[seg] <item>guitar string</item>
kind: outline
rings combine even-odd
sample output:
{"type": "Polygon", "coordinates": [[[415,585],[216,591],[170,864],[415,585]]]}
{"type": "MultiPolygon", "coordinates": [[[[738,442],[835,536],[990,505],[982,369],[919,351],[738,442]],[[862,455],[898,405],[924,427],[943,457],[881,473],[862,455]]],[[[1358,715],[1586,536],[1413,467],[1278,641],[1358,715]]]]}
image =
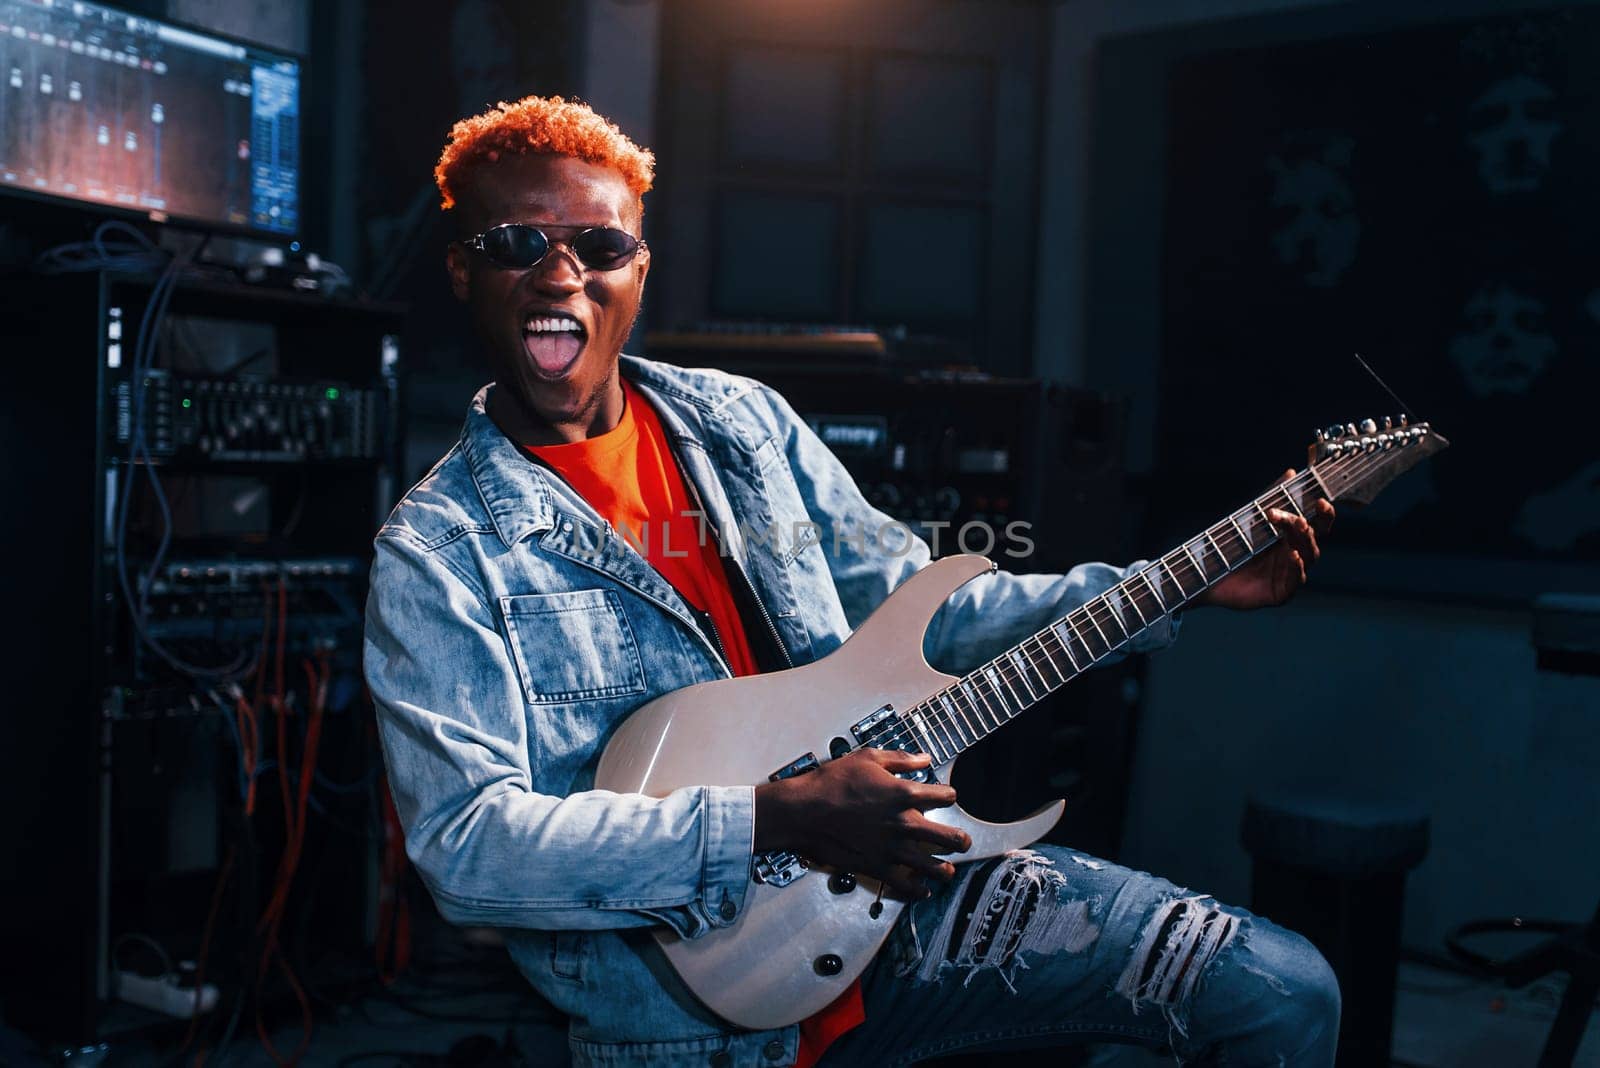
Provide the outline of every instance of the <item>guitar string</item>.
{"type": "MultiPolygon", "coordinates": [[[[1067,622],[1092,667],[1154,624],[1129,630],[1105,599],[1122,588],[1125,601],[1137,605],[1146,594],[1133,592],[1131,578],[1070,613],[1039,634],[1033,635],[908,710],[920,716],[922,733],[939,749],[955,755],[1039,701],[1039,687],[1034,686],[1020,666],[1013,670],[1014,654],[1021,654],[1048,695],[1087,669],[1077,665],[1069,644],[1056,633],[1056,626],[1067,622]],[[1080,615],[1110,625],[1115,619],[1121,638],[1112,642],[1101,632],[1105,651],[1096,655],[1093,646],[1082,636],[1080,615]],[[1071,673],[1064,671],[1046,643],[1047,634],[1075,666],[1071,673]],[[1052,683],[1040,666],[1041,657],[1060,681],[1052,683]],[[939,709],[945,702],[956,712],[955,716],[939,709]],[[987,676],[993,675],[1005,689],[998,689],[987,676]],[[1093,611],[1104,606],[1105,614],[1097,617],[1093,611]],[[1038,647],[1037,654],[1026,647],[1030,642],[1038,647]],[[993,711],[997,703],[1002,713],[993,711]]],[[[1275,544],[1280,536],[1266,520],[1250,513],[1252,507],[1264,514],[1263,504],[1276,508],[1271,498],[1277,493],[1298,510],[1289,491],[1309,489],[1314,480],[1309,470],[1259,496],[1251,505],[1232,514],[1230,520],[1243,516],[1259,537],[1254,543],[1223,529],[1221,541],[1244,550],[1244,555],[1233,564],[1210,528],[1134,575],[1138,576],[1162,566],[1181,593],[1184,589],[1176,574],[1180,569],[1201,580],[1202,591],[1275,544]],[[1185,549],[1208,538],[1225,567],[1224,573],[1214,579],[1202,565],[1207,554],[1203,544],[1196,560],[1185,549]]],[[[1385,463],[1387,453],[1361,453],[1322,464],[1319,474],[1342,474],[1349,480],[1385,463]]],[[[933,756],[940,755],[909,731],[910,717],[897,718],[895,729],[884,738],[904,743],[908,738],[933,756]]],[[[1178,608],[1193,598],[1182,597],[1178,608]]],[[[1171,613],[1157,613],[1157,621],[1171,613]]]]}
{"type": "MultiPolygon", "coordinates": [[[[993,731],[1042,698],[1039,689],[1049,694],[1086,669],[1078,665],[1067,638],[1062,638],[1057,628],[1065,622],[1092,666],[1153,626],[1140,611],[1141,626],[1130,629],[1125,622],[1126,610],[1119,614],[1112,606],[1111,595],[1137,609],[1148,594],[1161,601],[1152,588],[1140,593],[1131,584],[1133,577],[1147,578],[1144,573],[1164,567],[1169,579],[1157,578],[1165,586],[1168,580],[1183,593],[1180,572],[1199,580],[1202,591],[1275,544],[1281,537],[1264,517],[1266,507],[1278,507],[1272,499],[1277,494],[1297,512],[1302,511],[1290,492],[1310,489],[1314,481],[1309,471],[1275,487],[1228,518],[1233,521],[1242,516],[1258,536],[1253,543],[1226,530],[1223,523],[1205,531],[1121,583],[963,677],[956,685],[945,688],[912,708],[946,735],[932,739],[948,750],[950,737],[958,741],[957,752],[993,731]],[[1081,628],[1085,617],[1100,635],[1105,651],[1098,653],[1081,628]],[[1219,557],[1224,569],[1215,576],[1204,567],[1206,557],[1219,557]],[[1049,644],[1066,653],[1073,670],[1065,672],[1049,644]],[[1239,560],[1232,561],[1222,544],[1244,550],[1239,560]],[[1042,686],[1035,686],[1016,657],[1020,655],[1042,686]],[[976,694],[982,705],[959,692],[964,684],[976,694]],[[1099,625],[1101,621],[1122,637],[1112,640],[1099,625]],[[1041,666],[1041,658],[1059,681],[1052,682],[1041,666]],[[939,709],[946,701],[960,716],[953,716],[939,709]],[[1003,715],[996,715],[992,704],[999,704],[1003,715]],[[1187,550],[1198,544],[1200,548],[1193,555],[1187,550]],[[960,714],[964,706],[972,715],[960,714]],[[980,730],[970,729],[975,720],[980,730]],[[1211,553],[1204,542],[1211,541],[1211,553]]],[[[1353,463],[1325,462],[1320,470],[1331,473],[1335,468],[1371,468],[1384,462],[1384,453],[1368,460],[1369,453],[1352,454],[1353,463]]],[[[1178,608],[1194,599],[1186,594],[1180,598],[1178,608]]],[[[1155,612],[1157,622],[1171,612],[1155,612]]]]}
{"type": "MultiPolygon", "coordinates": [[[[1115,586],[946,687],[908,709],[923,720],[922,734],[952,757],[1043,698],[1021,667],[1014,666],[1013,654],[1020,654],[1049,695],[1088,668],[1078,666],[1069,644],[1055,630],[1064,622],[1087,655],[1089,668],[1126,645],[1155,623],[1128,629],[1107,598],[1117,592],[1121,601],[1139,606],[1147,594],[1162,602],[1152,589],[1137,594],[1129,583],[1147,573],[1161,567],[1168,571],[1168,579],[1156,578],[1164,587],[1169,580],[1182,593],[1184,588],[1176,573],[1181,570],[1200,580],[1200,593],[1282,540],[1275,527],[1252,509],[1264,513],[1274,495],[1281,495],[1294,511],[1304,514],[1290,492],[1310,489],[1318,481],[1311,468],[1274,487],[1226,519],[1185,542],[1115,586]],[[1226,568],[1214,579],[1203,566],[1206,539],[1226,568]],[[1219,539],[1217,529],[1233,526],[1242,516],[1260,537],[1253,543],[1238,533],[1223,528],[1219,539]],[[1083,637],[1082,615],[1101,636],[1104,651],[1096,655],[1094,646],[1083,637]],[[1074,670],[1066,673],[1046,643],[1049,639],[1066,655],[1074,670]],[[1244,550],[1244,555],[1233,564],[1219,542],[1244,550]],[[1113,641],[1098,624],[1113,625],[1121,638],[1113,641]],[[1052,683],[1040,665],[1041,657],[1060,681],[1052,683]],[[944,699],[957,711],[954,716],[939,709],[944,699]],[[1186,550],[1199,542],[1198,561],[1186,550]],[[992,674],[1005,689],[999,689],[985,677],[992,674]],[[962,691],[973,690],[977,703],[962,691]],[[1038,647],[1037,654],[1026,647],[1030,642],[1038,647]],[[928,722],[945,737],[932,734],[928,722]]],[[[1387,461],[1389,449],[1332,458],[1316,468],[1317,475],[1340,475],[1346,480],[1339,490],[1327,487],[1335,495],[1387,461]]],[[[894,731],[885,737],[900,742],[910,739],[926,750],[926,744],[910,732],[909,717],[899,717],[894,731]]],[[[1176,606],[1155,616],[1158,622],[1194,599],[1185,594],[1176,606]]]]}
{"type": "MultiPolygon", "coordinates": [[[[1173,584],[1183,591],[1169,558],[1181,551],[1183,562],[1179,565],[1199,575],[1202,580],[1201,593],[1233,571],[1259,556],[1282,539],[1274,526],[1264,519],[1258,519],[1265,527],[1265,537],[1253,546],[1240,530],[1236,533],[1224,530],[1223,537],[1230,545],[1238,542],[1246,553],[1237,563],[1231,564],[1212,532],[1223,524],[1219,523],[1188,540],[1104,593],[1045,628],[1066,653],[1073,666],[1071,673],[1064,673],[1044,642],[1043,632],[1036,633],[952,684],[911,707],[907,712],[921,714],[923,719],[934,714],[936,727],[948,723],[947,738],[954,737],[958,743],[953,749],[930,735],[925,739],[918,738],[910,732],[911,722],[909,716],[895,717],[893,729],[883,739],[903,743],[910,740],[918,751],[929,753],[931,759],[938,756],[927,743],[932,740],[950,752],[939,763],[946,763],[1041,699],[1021,671],[1012,676],[1000,661],[1011,661],[1013,651],[1022,653],[1045,688],[1045,695],[1053,693],[1154,625],[1150,622],[1131,632],[1117,619],[1123,638],[1114,644],[1106,642],[1106,651],[1097,656],[1076,628],[1070,628],[1090,657],[1087,667],[1080,667],[1072,657],[1070,647],[1056,635],[1055,627],[1081,612],[1094,621],[1093,609],[1111,593],[1128,586],[1126,599],[1136,604],[1140,595],[1132,592],[1131,580],[1164,565],[1173,584]],[[970,706],[984,732],[972,738],[956,733],[957,725],[953,719],[939,716],[934,711],[934,702],[945,697],[960,711],[959,692],[970,681],[982,702],[981,676],[990,671],[1002,679],[1021,679],[1031,698],[1014,708],[1006,708],[1003,695],[998,693],[1005,715],[992,724],[985,724],[976,706],[970,706]],[[1203,566],[1204,548],[1200,552],[1200,560],[1195,560],[1187,551],[1189,546],[1203,539],[1210,539],[1215,550],[1225,566],[1223,574],[1214,580],[1208,576],[1203,566]],[[1052,684],[1040,669],[1034,655],[1024,647],[1031,641],[1038,645],[1040,652],[1060,681],[1052,684]]],[[[1325,479],[1314,477],[1311,469],[1255,498],[1249,506],[1231,513],[1223,522],[1232,527],[1242,513],[1254,531],[1258,517],[1250,514],[1250,508],[1259,508],[1274,492],[1282,494],[1291,504],[1296,503],[1287,490],[1303,482],[1297,489],[1307,489],[1313,482],[1336,498],[1360,479],[1385,464],[1389,450],[1363,451],[1350,457],[1336,457],[1323,462],[1316,475],[1341,476],[1345,479],[1341,486],[1328,486],[1325,479]]],[[[1175,608],[1163,612],[1156,617],[1156,623],[1185,606],[1192,598],[1185,597],[1175,608]]],[[[1107,602],[1107,623],[1116,615],[1107,602]]],[[[1147,591],[1160,602],[1147,578],[1147,591]]]]}
{"type": "MultiPolygon", "coordinates": [[[[1112,608],[1111,595],[1137,607],[1153,590],[1138,592],[1129,578],[1107,593],[1068,614],[1045,631],[1027,638],[961,679],[983,699],[985,691],[997,701],[1005,716],[996,716],[991,702],[985,701],[982,707],[990,709],[989,719],[969,698],[964,702],[957,686],[948,687],[913,708],[965,746],[984,736],[1040,699],[1040,687],[1034,685],[1021,663],[1012,669],[1019,654],[1048,695],[1085,669],[1079,666],[1068,642],[1056,629],[1065,622],[1072,636],[1076,637],[1091,666],[1113,653],[1154,624],[1141,620],[1142,626],[1129,629],[1123,621],[1126,615],[1112,608]],[[1104,651],[1097,654],[1094,645],[1083,636],[1081,617],[1086,617],[1101,635],[1104,651]],[[957,719],[938,709],[944,698],[959,711],[965,704],[974,714],[957,719]],[[1064,671],[1050,644],[1066,654],[1075,669],[1071,672],[1064,671]],[[1112,641],[1096,623],[1103,622],[1123,637],[1112,641]],[[1050,670],[1060,681],[1052,682],[1041,666],[1040,659],[1050,665],[1050,670]],[[982,729],[980,733],[960,728],[974,719],[982,729]],[[997,688],[989,674],[1001,680],[1004,690],[997,688]],[[1031,643],[1037,647],[1037,653],[1027,647],[1031,643]]],[[[1281,539],[1266,519],[1251,514],[1250,508],[1277,507],[1272,496],[1281,495],[1296,511],[1300,511],[1289,491],[1309,489],[1313,480],[1308,472],[1261,494],[1249,507],[1234,513],[1230,520],[1243,515],[1259,538],[1253,543],[1233,535],[1224,527],[1217,538],[1214,528],[1207,530],[1134,575],[1164,567],[1172,584],[1183,590],[1180,573],[1199,579],[1203,591],[1281,539]],[[1214,554],[1225,565],[1221,574],[1215,576],[1206,570],[1203,560],[1214,554]],[[1236,562],[1232,561],[1222,544],[1243,549],[1245,554],[1236,562]],[[1193,555],[1186,550],[1198,544],[1199,548],[1193,555]],[[1210,540],[1212,552],[1208,552],[1204,542],[1210,540]]],[[[1351,478],[1386,462],[1386,453],[1362,453],[1321,465],[1319,473],[1338,473],[1351,478]]],[[[1185,595],[1180,601],[1179,608],[1193,598],[1185,595]]],[[[1170,613],[1158,612],[1157,621],[1170,613]]],[[[934,741],[943,743],[948,740],[935,737],[934,741]]],[[[1157,572],[1157,581],[1167,584],[1157,572]]]]}
{"type": "MultiPolygon", "coordinates": [[[[951,737],[963,748],[994,730],[1040,699],[1039,687],[1028,678],[1028,667],[1048,695],[1082,671],[1067,639],[1057,630],[1064,623],[1092,666],[1127,644],[1154,624],[1146,623],[1130,629],[1110,601],[1112,595],[1137,609],[1147,597],[1155,597],[1157,609],[1162,601],[1152,588],[1140,594],[1129,583],[1162,566],[1168,573],[1166,580],[1157,575],[1156,582],[1178,586],[1180,607],[1191,600],[1179,576],[1184,572],[1204,590],[1279,540],[1269,522],[1242,509],[1229,518],[1245,517],[1258,536],[1253,543],[1225,531],[1219,540],[1210,529],[1112,588],[967,674],[962,679],[913,707],[935,729],[943,731],[946,738],[932,737],[945,750],[951,737]],[[1194,557],[1186,549],[1209,538],[1224,567],[1215,577],[1203,567],[1208,553],[1203,545],[1194,557]],[[1101,640],[1101,653],[1085,636],[1083,624],[1086,620],[1101,640]],[[1065,653],[1074,670],[1064,671],[1050,644],[1065,653]],[[1218,542],[1242,549],[1241,557],[1234,562],[1218,542]],[[1040,663],[1047,663],[1059,681],[1052,682],[1040,663]],[[1026,664],[1025,668],[1015,660],[1019,655],[1026,664]],[[947,702],[955,714],[942,709],[947,702]]],[[[1289,491],[1309,488],[1309,481],[1297,486],[1293,480],[1259,497],[1251,506],[1277,507],[1271,499],[1276,494],[1293,503],[1289,491]]],[[[1157,622],[1171,613],[1167,611],[1154,612],[1157,622]]]]}

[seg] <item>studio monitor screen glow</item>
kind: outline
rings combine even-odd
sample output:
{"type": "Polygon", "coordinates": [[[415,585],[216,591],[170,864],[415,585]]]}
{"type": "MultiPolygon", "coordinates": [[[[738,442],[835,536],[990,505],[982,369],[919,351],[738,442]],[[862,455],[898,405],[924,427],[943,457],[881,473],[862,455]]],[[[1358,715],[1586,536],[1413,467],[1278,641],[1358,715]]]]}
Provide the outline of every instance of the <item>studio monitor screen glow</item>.
{"type": "Polygon", "coordinates": [[[8,189],[227,227],[294,235],[299,228],[300,63],[294,57],[95,4],[52,0],[0,0],[0,193],[8,189]]]}

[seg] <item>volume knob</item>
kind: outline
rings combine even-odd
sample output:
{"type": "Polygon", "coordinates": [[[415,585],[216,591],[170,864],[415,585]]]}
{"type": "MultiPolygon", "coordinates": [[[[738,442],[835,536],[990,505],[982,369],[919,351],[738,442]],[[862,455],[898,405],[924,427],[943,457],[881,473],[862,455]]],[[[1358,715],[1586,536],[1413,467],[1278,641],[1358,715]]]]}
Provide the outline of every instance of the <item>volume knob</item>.
{"type": "Polygon", "coordinates": [[[817,975],[826,977],[838,975],[842,971],[843,965],[842,958],[836,954],[829,953],[822,955],[815,959],[813,966],[817,975]]]}

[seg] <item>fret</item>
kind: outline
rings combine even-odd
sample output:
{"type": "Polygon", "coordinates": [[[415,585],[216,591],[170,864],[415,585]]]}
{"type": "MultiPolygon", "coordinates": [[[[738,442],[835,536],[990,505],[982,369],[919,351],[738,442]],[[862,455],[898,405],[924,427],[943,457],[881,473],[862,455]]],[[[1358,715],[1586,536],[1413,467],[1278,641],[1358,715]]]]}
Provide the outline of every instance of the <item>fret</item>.
{"type": "Polygon", "coordinates": [[[1149,626],[1149,621],[1140,608],[1135,597],[1130,590],[1124,590],[1124,583],[1115,588],[1118,591],[1122,591],[1122,599],[1133,608],[1141,623],[1141,629],[1145,628],[1149,626]]]}
{"type": "Polygon", "coordinates": [[[1071,638],[1076,638],[1085,663],[1092,665],[1099,659],[1100,654],[1095,653],[1094,649],[1084,636],[1084,632],[1074,622],[1070,613],[1064,620],[1071,638]]]}
{"type": "Polygon", "coordinates": [[[975,691],[998,722],[1005,722],[1011,719],[1014,714],[1008,706],[1003,692],[996,684],[992,674],[992,668],[985,666],[980,672],[974,687],[975,691]]]}
{"type": "Polygon", "coordinates": [[[1094,608],[1103,605],[1106,609],[1106,622],[1114,621],[1120,629],[1122,635],[1114,643],[1108,639],[1108,649],[1115,648],[1121,645],[1130,637],[1130,633],[1109,598],[1103,594],[1095,600],[1088,603],[1085,608],[1093,621],[1095,619],[1094,608]]]}
{"type": "Polygon", "coordinates": [[[982,722],[985,715],[998,726],[1008,721],[1011,717],[1002,695],[995,688],[991,679],[987,676],[990,666],[985,664],[967,676],[970,681],[970,693],[977,698],[972,714],[982,722]]]}
{"type": "Polygon", "coordinates": [[[1099,636],[1105,645],[1108,653],[1113,646],[1103,631],[1094,617],[1092,609],[1092,601],[1091,603],[1083,609],[1095,631],[1099,636]]]}
{"type": "Polygon", "coordinates": [[[944,751],[952,756],[960,751],[963,747],[957,744],[952,744],[953,740],[952,721],[945,720],[936,715],[928,718],[933,728],[929,733],[944,751]]]}
{"type": "Polygon", "coordinates": [[[1289,503],[1291,507],[1302,519],[1306,518],[1304,513],[1300,506],[1296,501],[1292,493],[1289,492],[1288,486],[1285,486],[1281,491],[1289,503]]]}
{"type": "Polygon", "coordinates": [[[1309,473],[1315,480],[1322,494],[1325,499],[1332,500],[1334,496],[1314,465],[1308,469],[1309,473]]]}
{"type": "Polygon", "coordinates": [[[999,674],[991,661],[991,665],[985,665],[982,670],[999,699],[1008,716],[1021,709],[1023,704],[1009,684],[999,674]],[[1016,705],[1015,711],[1007,704],[1007,697],[1009,693],[1011,703],[1016,705]]]}
{"type": "MultiPolygon", "coordinates": [[[[952,703],[952,713],[947,717],[952,724],[964,725],[969,733],[979,736],[983,733],[987,733],[987,729],[981,732],[974,731],[972,727],[972,720],[960,706],[952,703]]],[[[987,727],[981,715],[977,710],[973,708],[972,713],[980,725],[987,727]]]]}
{"type": "Polygon", "coordinates": [[[1020,651],[1014,649],[1007,655],[1017,670],[1018,676],[1028,692],[1023,707],[1035,703],[1038,699],[1038,692],[1028,677],[1026,662],[1020,651]]]}
{"type": "Polygon", "coordinates": [[[975,682],[968,681],[971,675],[961,680],[960,687],[966,698],[965,703],[957,702],[957,710],[963,710],[968,717],[982,723],[993,723],[990,731],[1006,721],[997,715],[984,696],[981,689],[975,682]]]}
{"type": "Polygon", "coordinates": [[[1123,637],[1119,645],[1130,640],[1139,628],[1129,626],[1125,602],[1118,587],[1114,586],[1101,595],[1101,601],[1106,605],[1122,632],[1123,637]]]}
{"type": "Polygon", "coordinates": [[[1148,574],[1150,569],[1148,567],[1139,571],[1139,576],[1143,579],[1146,585],[1155,597],[1162,610],[1165,615],[1169,610],[1167,605],[1156,586],[1151,581],[1148,574]]]}
{"type": "Polygon", "coordinates": [[[935,743],[931,732],[924,717],[919,710],[922,706],[914,706],[908,713],[910,722],[916,730],[918,743],[922,750],[928,753],[935,764],[941,764],[947,761],[949,757],[937,751],[938,747],[935,743]]]}
{"type": "Polygon", "coordinates": [[[926,716],[925,722],[928,726],[928,736],[945,757],[939,763],[943,763],[962,751],[962,745],[954,740],[954,735],[950,730],[949,721],[937,715],[926,716]]]}
{"type": "MultiPolygon", "coordinates": [[[[966,714],[952,696],[946,691],[938,697],[944,705],[944,714],[951,723],[958,723],[966,718],[966,714]]],[[[984,723],[984,719],[973,707],[973,715],[978,717],[978,725],[986,735],[990,730],[990,724],[984,723]]]]}
{"type": "Polygon", "coordinates": [[[1195,555],[1193,551],[1191,543],[1185,543],[1182,548],[1184,552],[1194,566],[1199,574],[1202,584],[1209,582],[1209,577],[1205,571],[1203,565],[1195,555]]]}
{"type": "Polygon", "coordinates": [[[1166,572],[1167,576],[1178,589],[1181,600],[1187,600],[1188,594],[1181,583],[1178,579],[1174,570],[1164,556],[1158,563],[1166,572]]]}
{"type": "Polygon", "coordinates": [[[1228,520],[1240,537],[1248,551],[1253,554],[1255,549],[1253,544],[1238,523],[1234,515],[1230,515],[1228,520]]]}
{"type": "Polygon", "coordinates": [[[1259,499],[1252,503],[1262,520],[1266,525],[1269,532],[1275,532],[1275,529],[1269,516],[1263,508],[1259,499]]]}
{"type": "Polygon", "coordinates": [[[1224,571],[1231,570],[1233,566],[1209,529],[1205,534],[1206,539],[1210,542],[1213,550],[1222,562],[1224,571]]]}
{"type": "Polygon", "coordinates": [[[1068,637],[1061,633],[1061,628],[1066,625],[1066,621],[1062,620],[1052,625],[1052,629],[1056,634],[1059,642],[1071,661],[1076,672],[1081,672],[1083,668],[1071,650],[1068,637]]]}
{"type": "MultiPolygon", "coordinates": [[[[1036,636],[1035,640],[1044,656],[1059,680],[1056,685],[1064,685],[1068,680],[1067,674],[1063,672],[1048,646],[1043,639],[1036,636]]],[[[1047,689],[1055,688],[1045,680],[1047,689]]],[[[1041,672],[1041,680],[1044,677],[1041,672]]]]}
{"type": "Polygon", "coordinates": [[[1117,587],[1113,587],[1101,595],[1100,601],[1105,604],[1111,617],[1114,618],[1122,632],[1124,641],[1128,640],[1133,633],[1127,625],[1125,617],[1118,606],[1117,587]]]}
{"type": "Polygon", "coordinates": [[[961,712],[949,695],[947,690],[938,694],[938,702],[944,713],[945,717],[953,721],[961,717],[961,712]]]}
{"type": "Polygon", "coordinates": [[[1082,626],[1084,610],[1080,607],[1067,617],[1068,626],[1083,648],[1091,663],[1096,662],[1106,655],[1111,646],[1092,619],[1087,620],[1091,623],[1091,630],[1085,631],[1082,626]],[[1101,643],[1098,649],[1090,637],[1097,636],[1101,643]]]}
{"type": "MultiPolygon", "coordinates": [[[[1026,660],[1039,684],[1038,688],[1042,695],[1047,695],[1057,688],[1060,683],[1052,683],[1049,676],[1039,667],[1041,660],[1050,664],[1053,671],[1056,668],[1040,635],[1036,634],[1030,638],[1019,644],[1018,648],[1024,652],[1026,660]],[[1029,651],[1027,645],[1032,642],[1033,651],[1029,651]]],[[[1058,679],[1062,678],[1057,671],[1058,679]]]]}

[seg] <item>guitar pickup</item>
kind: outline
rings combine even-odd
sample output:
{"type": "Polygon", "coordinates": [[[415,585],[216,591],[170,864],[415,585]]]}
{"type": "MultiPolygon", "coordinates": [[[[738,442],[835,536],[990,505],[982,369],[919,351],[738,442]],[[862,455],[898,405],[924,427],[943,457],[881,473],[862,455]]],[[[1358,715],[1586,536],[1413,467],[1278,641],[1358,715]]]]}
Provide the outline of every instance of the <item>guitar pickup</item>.
{"type": "Polygon", "coordinates": [[[809,752],[769,775],[769,781],[774,782],[814,770],[820,765],[814,753],[809,752]]]}
{"type": "Polygon", "coordinates": [[[893,733],[895,711],[892,704],[885,704],[852,726],[851,731],[859,745],[872,745],[880,735],[893,733]]]}

